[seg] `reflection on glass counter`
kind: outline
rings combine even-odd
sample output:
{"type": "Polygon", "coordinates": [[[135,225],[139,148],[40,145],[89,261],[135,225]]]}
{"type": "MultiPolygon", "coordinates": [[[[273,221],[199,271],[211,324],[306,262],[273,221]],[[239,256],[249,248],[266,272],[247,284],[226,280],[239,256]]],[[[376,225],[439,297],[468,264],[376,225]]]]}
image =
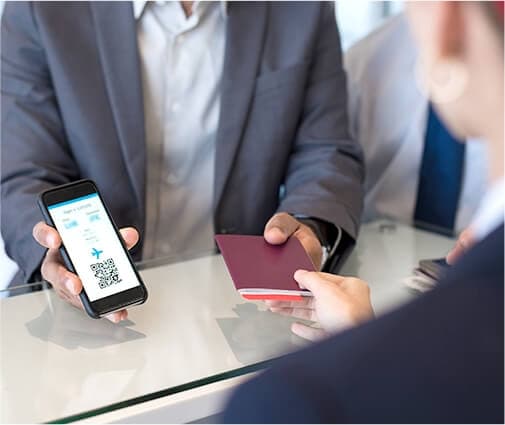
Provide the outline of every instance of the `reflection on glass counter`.
{"type": "MultiPolygon", "coordinates": [[[[262,369],[272,360],[305,346],[306,342],[293,334],[290,329],[294,319],[271,313],[261,302],[247,302],[236,292],[224,263],[220,255],[200,252],[186,257],[172,257],[139,264],[141,275],[151,295],[145,305],[132,309],[127,320],[115,325],[106,319],[95,320],[61,300],[47,284],[39,284],[43,290],[0,300],[0,328],[1,422],[38,422],[95,417],[106,412],[117,412],[165,397],[188,394],[186,402],[192,402],[191,391],[262,369]]],[[[358,275],[369,282],[375,311],[379,315],[417,296],[402,283],[422,259],[445,255],[455,242],[451,239],[386,221],[363,225],[359,242],[341,272],[345,275],[358,275]]],[[[200,419],[195,409],[193,421],[200,419]]]]}

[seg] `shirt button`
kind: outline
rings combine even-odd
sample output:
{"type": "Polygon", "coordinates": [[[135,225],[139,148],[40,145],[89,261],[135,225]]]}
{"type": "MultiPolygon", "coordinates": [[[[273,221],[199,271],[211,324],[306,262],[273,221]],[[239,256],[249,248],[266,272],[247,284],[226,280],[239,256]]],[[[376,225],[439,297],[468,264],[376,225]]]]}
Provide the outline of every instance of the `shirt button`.
{"type": "Polygon", "coordinates": [[[179,111],[180,107],[180,103],[178,102],[174,102],[171,106],[171,111],[175,113],[179,111]]]}
{"type": "Polygon", "coordinates": [[[220,231],[221,234],[226,234],[228,233],[228,229],[225,228],[221,228],[220,231]]]}

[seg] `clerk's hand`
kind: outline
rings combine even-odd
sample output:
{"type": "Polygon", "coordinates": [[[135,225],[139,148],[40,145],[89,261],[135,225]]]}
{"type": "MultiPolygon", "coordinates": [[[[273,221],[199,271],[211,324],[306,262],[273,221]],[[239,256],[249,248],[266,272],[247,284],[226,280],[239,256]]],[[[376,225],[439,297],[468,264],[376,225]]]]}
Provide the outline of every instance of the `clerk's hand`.
{"type": "Polygon", "coordinates": [[[293,332],[303,338],[311,340],[317,340],[330,334],[362,323],[374,317],[374,314],[370,299],[370,291],[367,283],[359,279],[334,275],[326,273],[298,270],[294,276],[300,287],[312,291],[313,297],[304,297],[303,301],[270,301],[266,302],[271,311],[276,313],[310,321],[316,322],[316,326],[310,326],[300,323],[293,323],[292,328],[293,332]]]}
{"type": "Polygon", "coordinates": [[[453,249],[447,254],[446,258],[446,262],[450,265],[455,264],[462,255],[470,249],[474,242],[473,232],[471,228],[468,228],[462,232],[459,237],[453,249]]]}
{"type": "MultiPolygon", "coordinates": [[[[42,277],[52,285],[60,297],[76,307],[84,309],[79,295],[82,290],[82,283],[79,277],[67,269],[60,255],[59,250],[62,242],[59,233],[52,227],[43,222],[38,222],[33,229],[33,236],[39,244],[48,249],[42,263],[41,267],[42,277]]],[[[126,244],[129,250],[138,242],[139,238],[137,230],[131,227],[119,230],[126,244]]],[[[105,316],[110,320],[115,323],[126,319],[128,314],[126,309],[124,309],[105,316]]]]}
{"type": "Polygon", "coordinates": [[[264,233],[264,237],[267,242],[274,245],[279,245],[285,243],[289,237],[294,236],[299,240],[311,259],[316,269],[319,270],[322,262],[322,248],[319,240],[310,227],[300,222],[290,215],[286,213],[277,213],[269,220],[265,227],[264,233]]]}

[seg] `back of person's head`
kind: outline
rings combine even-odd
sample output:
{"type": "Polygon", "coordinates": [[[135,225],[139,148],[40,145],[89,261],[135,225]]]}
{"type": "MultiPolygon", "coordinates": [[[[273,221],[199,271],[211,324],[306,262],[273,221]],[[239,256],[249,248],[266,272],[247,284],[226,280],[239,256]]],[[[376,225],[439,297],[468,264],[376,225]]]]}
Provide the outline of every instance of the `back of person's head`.
{"type": "Polygon", "coordinates": [[[420,83],[452,131],[463,139],[471,137],[481,138],[487,142],[496,157],[491,165],[491,179],[503,175],[503,122],[504,108],[503,104],[504,82],[504,22],[503,1],[473,2],[432,1],[428,2],[416,1],[407,3],[407,9],[412,31],[417,41],[420,52],[420,83]]]}

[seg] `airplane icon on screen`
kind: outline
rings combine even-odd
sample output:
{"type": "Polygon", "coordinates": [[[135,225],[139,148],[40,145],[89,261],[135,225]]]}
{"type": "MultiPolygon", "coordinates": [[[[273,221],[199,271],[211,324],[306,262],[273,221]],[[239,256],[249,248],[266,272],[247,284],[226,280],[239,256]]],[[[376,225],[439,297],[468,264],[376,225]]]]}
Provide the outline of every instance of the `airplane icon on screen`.
{"type": "Polygon", "coordinates": [[[91,251],[92,256],[95,256],[98,261],[100,256],[103,252],[103,250],[99,250],[95,248],[92,248],[92,253],[91,251]]]}

